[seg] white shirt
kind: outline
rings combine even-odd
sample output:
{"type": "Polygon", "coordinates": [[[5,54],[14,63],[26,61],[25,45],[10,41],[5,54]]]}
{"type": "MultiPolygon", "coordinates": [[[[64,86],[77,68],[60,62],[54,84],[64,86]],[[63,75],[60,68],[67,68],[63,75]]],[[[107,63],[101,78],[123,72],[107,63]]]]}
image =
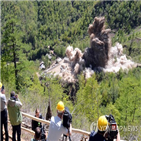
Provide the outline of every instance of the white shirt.
{"type": "Polygon", "coordinates": [[[1,104],[0,110],[3,111],[6,107],[7,109],[6,103],[6,99],[5,95],[0,92],[1,104]]]}
{"type": "Polygon", "coordinates": [[[51,123],[50,123],[48,136],[47,141],[58,141],[62,134],[67,134],[68,132],[67,128],[63,127],[61,119],[57,116],[55,118],[54,115],[51,119],[51,123]]]}

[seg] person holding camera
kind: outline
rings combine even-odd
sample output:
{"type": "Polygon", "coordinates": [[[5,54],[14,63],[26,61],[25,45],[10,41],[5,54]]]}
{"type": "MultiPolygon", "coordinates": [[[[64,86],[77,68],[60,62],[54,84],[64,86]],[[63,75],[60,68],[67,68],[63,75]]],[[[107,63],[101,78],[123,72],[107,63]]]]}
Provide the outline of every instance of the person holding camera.
{"type": "Polygon", "coordinates": [[[12,134],[12,141],[16,141],[16,132],[17,134],[17,141],[21,141],[21,129],[22,115],[20,109],[22,106],[22,104],[18,98],[18,94],[17,96],[13,90],[10,95],[10,99],[9,99],[7,104],[8,106],[8,110],[10,122],[12,126],[13,133],[12,134]]]}
{"type": "Polygon", "coordinates": [[[9,140],[8,133],[8,125],[7,110],[7,105],[6,107],[7,100],[6,99],[4,87],[0,81],[0,88],[1,92],[0,90],[1,105],[1,141],[3,141],[3,126],[4,124],[5,134],[6,139],[4,140],[8,141],[9,140]]]}
{"type": "Polygon", "coordinates": [[[114,141],[115,138],[117,140],[115,141],[120,141],[120,134],[117,128],[117,126],[113,116],[111,115],[108,116],[104,115],[102,116],[100,116],[98,120],[97,125],[98,130],[95,133],[94,131],[92,132],[91,133],[89,140],[90,141],[114,141]]]}
{"type": "Polygon", "coordinates": [[[70,136],[72,131],[72,127],[70,123],[69,127],[70,126],[69,128],[63,126],[62,121],[65,110],[64,104],[61,100],[60,103],[59,101],[56,108],[57,110],[57,116],[53,117],[55,116],[51,117],[50,127],[49,125],[49,130],[48,134],[47,141],[58,141],[62,134],[64,134],[70,136]]]}

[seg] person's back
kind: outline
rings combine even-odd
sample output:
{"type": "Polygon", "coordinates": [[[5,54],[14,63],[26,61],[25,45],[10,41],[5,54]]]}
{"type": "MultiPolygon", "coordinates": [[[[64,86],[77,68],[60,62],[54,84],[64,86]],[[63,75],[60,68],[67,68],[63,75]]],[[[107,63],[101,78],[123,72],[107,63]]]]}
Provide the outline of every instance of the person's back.
{"type": "Polygon", "coordinates": [[[68,129],[63,126],[62,122],[64,111],[65,111],[64,104],[61,100],[60,103],[59,101],[56,108],[57,110],[57,115],[55,118],[54,115],[51,119],[50,125],[49,126],[49,130],[48,134],[47,141],[58,141],[62,134],[68,135],[70,136],[72,131],[72,127],[70,123],[70,125],[69,132],[68,129]]]}
{"type": "Polygon", "coordinates": [[[6,99],[5,95],[0,92],[1,104],[1,108],[0,106],[1,110],[0,111],[2,111],[7,108],[6,105],[6,99]]]}
{"type": "Polygon", "coordinates": [[[95,132],[93,131],[90,136],[89,141],[114,141],[109,139],[107,140],[103,137],[104,136],[99,133],[97,132],[99,131],[95,132]]]}
{"type": "MultiPolygon", "coordinates": [[[[94,132],[95,131],[91,132],[90,136],[89,141],[113,141],[114,139],[113,138],[109,136],[109,132],[107,132],[109,128],[109,123],[106,117],[108,116],[102,115],[104,116],[100,116],[97,123],[97,130],[98,131],[94,132]]],[[[119,132],[116,132],[117,136],[116,137],[116,141],[120,141],[120,137],[119,132]]],[[[112,114],[111,116],[113,117],[112,114]]]]}
{"type": "Polygon", "coordinates": [[[21,102],[13,100],[14,99],[9,99],[8,102],[8,108],[9,118],[12,126],[13,125],[19,125],[22,121],[22,115],[20,111],[21,106],[22,106],[21,102]]]}
{"type": "Polygon", "coordinates": [[[54,117],[54,115],[51,119],[51,123],[50,123],[48,136],[47,141],[58,141],[62,134],[67,134],[68,132],[68,130],[64,127],[63,127],[62,123],[61,118],[57,117],[59,116],[54,117]]]}
{"type": "Polygon", "coordinates": [[[20,111],[20,109],[22,106],[22,104],[18,98],[18,97],[13,90],[11,93],[11,95],[10,99],[9,99],[7,104],[10,122],[12,126],[12,132],[13,130],[12,135],[13,141],[16,141],[16,133],[17,135],[17,140],[20,141],[21,141],[21,129],[22,115],[20,111]]]}

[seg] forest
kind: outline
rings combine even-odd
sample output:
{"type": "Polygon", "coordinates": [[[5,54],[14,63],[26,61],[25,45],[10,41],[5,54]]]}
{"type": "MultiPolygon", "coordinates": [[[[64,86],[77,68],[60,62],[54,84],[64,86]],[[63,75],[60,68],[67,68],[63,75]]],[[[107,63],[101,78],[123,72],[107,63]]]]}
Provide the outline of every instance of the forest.
{"type": "Polygon", "coordinates": [[[65,51],[68,45],[75,47],[77,47],[83,51],[90,46],[90,39],[87,31],[89,24],[91,24],[96,16],[99,17],[104,16],[106,20],[106,27],[111,29],[112,35],[112,47],[117,42],[121,43],[124,49],[124,53],[135,62],[141,63],[141,1],[70,1],[56,1],[52,0],[48,1],[25,1],[2,1],[1,4],[1,81],[5,87],[7,100],[8,99],[12,90],[19,94],[20,99],[23,104],[22,110],[27,113],[33,113],[36,108],[39,108],[43,115],[46,113],[49,99],[51,102],[51,109],[54,116],[56,113],[56,104],[61,100],[68,106],[72,114],[73,118],[72,127],[90,131],[90,126],[92,122],[96,122],[100,115],[104,115],[113,114],[115,118],[120,130],[121,138],[129,140],[130,136],[135,136],[141,141],[141,105],[141,68],[139,67],[126,71],[121,70],[117,73],[96,73],[89,79],[85,80],[83,74],[80,74],[77,83],[66,86],[60,82],[60,78],[51,76],[48,76],[41,80],[39,80],[37,73],[41,74],[43,70],[39,70],[39,65],[41,61],[45,61],[45,67],[48,68],[58,57],[65,58],[65,51]],[[129,130],[125,130],[120,126],[126,128],[129,126],[138,126],[138,130],[134,131],[129,130]],[[51,59],[45,54],[49,54],[51,50],[54,52],[51,59]],[[71,95],[72,89],[75,94],[71,95]]]}

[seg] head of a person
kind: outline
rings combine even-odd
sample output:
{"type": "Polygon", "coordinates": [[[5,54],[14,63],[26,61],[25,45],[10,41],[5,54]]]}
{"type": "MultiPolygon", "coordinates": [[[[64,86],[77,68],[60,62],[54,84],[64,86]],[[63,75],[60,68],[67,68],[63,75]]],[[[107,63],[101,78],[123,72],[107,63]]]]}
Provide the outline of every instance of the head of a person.
{"type": "Polygon", "coordinates": [[[41,137],[41,128],[40,127],[36,127],[35,132],[35,136],[34,136],[36,140],[39,140],[41,137]]]}
{"type": "Polygon", "coordinates": [[[0,81],[0,91],[2,88],[2,83],[0,81]]]}
{"type": "Polygon", "coordinates": [[[5,93],[4,85],[2,85],[1,91],[4,95],[5,93]]]}
{"type": "Polygon", "coordinates": [[[40,113],[39,109],[36,109],[35,112],[35,116],[39,118],[40,114],[40,113]]]}
{"type": "Polygon", "coordinates": [[[98,132],[103,135],[104,135],[104,134],[108,127],[108,121],[106,117],[105,116],[105,115],[101,116],[100,116],[97,123],[98,132]]]}
{"type": "Polygon", "coordinates": [[[56,108],[57,109],[57,113],[58,117],[60,117],[62,120],[64,112],[65,108],[64,103],[61,101],[59,101],[56,108]]]}
{"type": "Polygon", "coordinates": [[[16,100],[16,95],[14,91],[13,90],[10,94],[10,99],[15,100],[16,100]]]}

